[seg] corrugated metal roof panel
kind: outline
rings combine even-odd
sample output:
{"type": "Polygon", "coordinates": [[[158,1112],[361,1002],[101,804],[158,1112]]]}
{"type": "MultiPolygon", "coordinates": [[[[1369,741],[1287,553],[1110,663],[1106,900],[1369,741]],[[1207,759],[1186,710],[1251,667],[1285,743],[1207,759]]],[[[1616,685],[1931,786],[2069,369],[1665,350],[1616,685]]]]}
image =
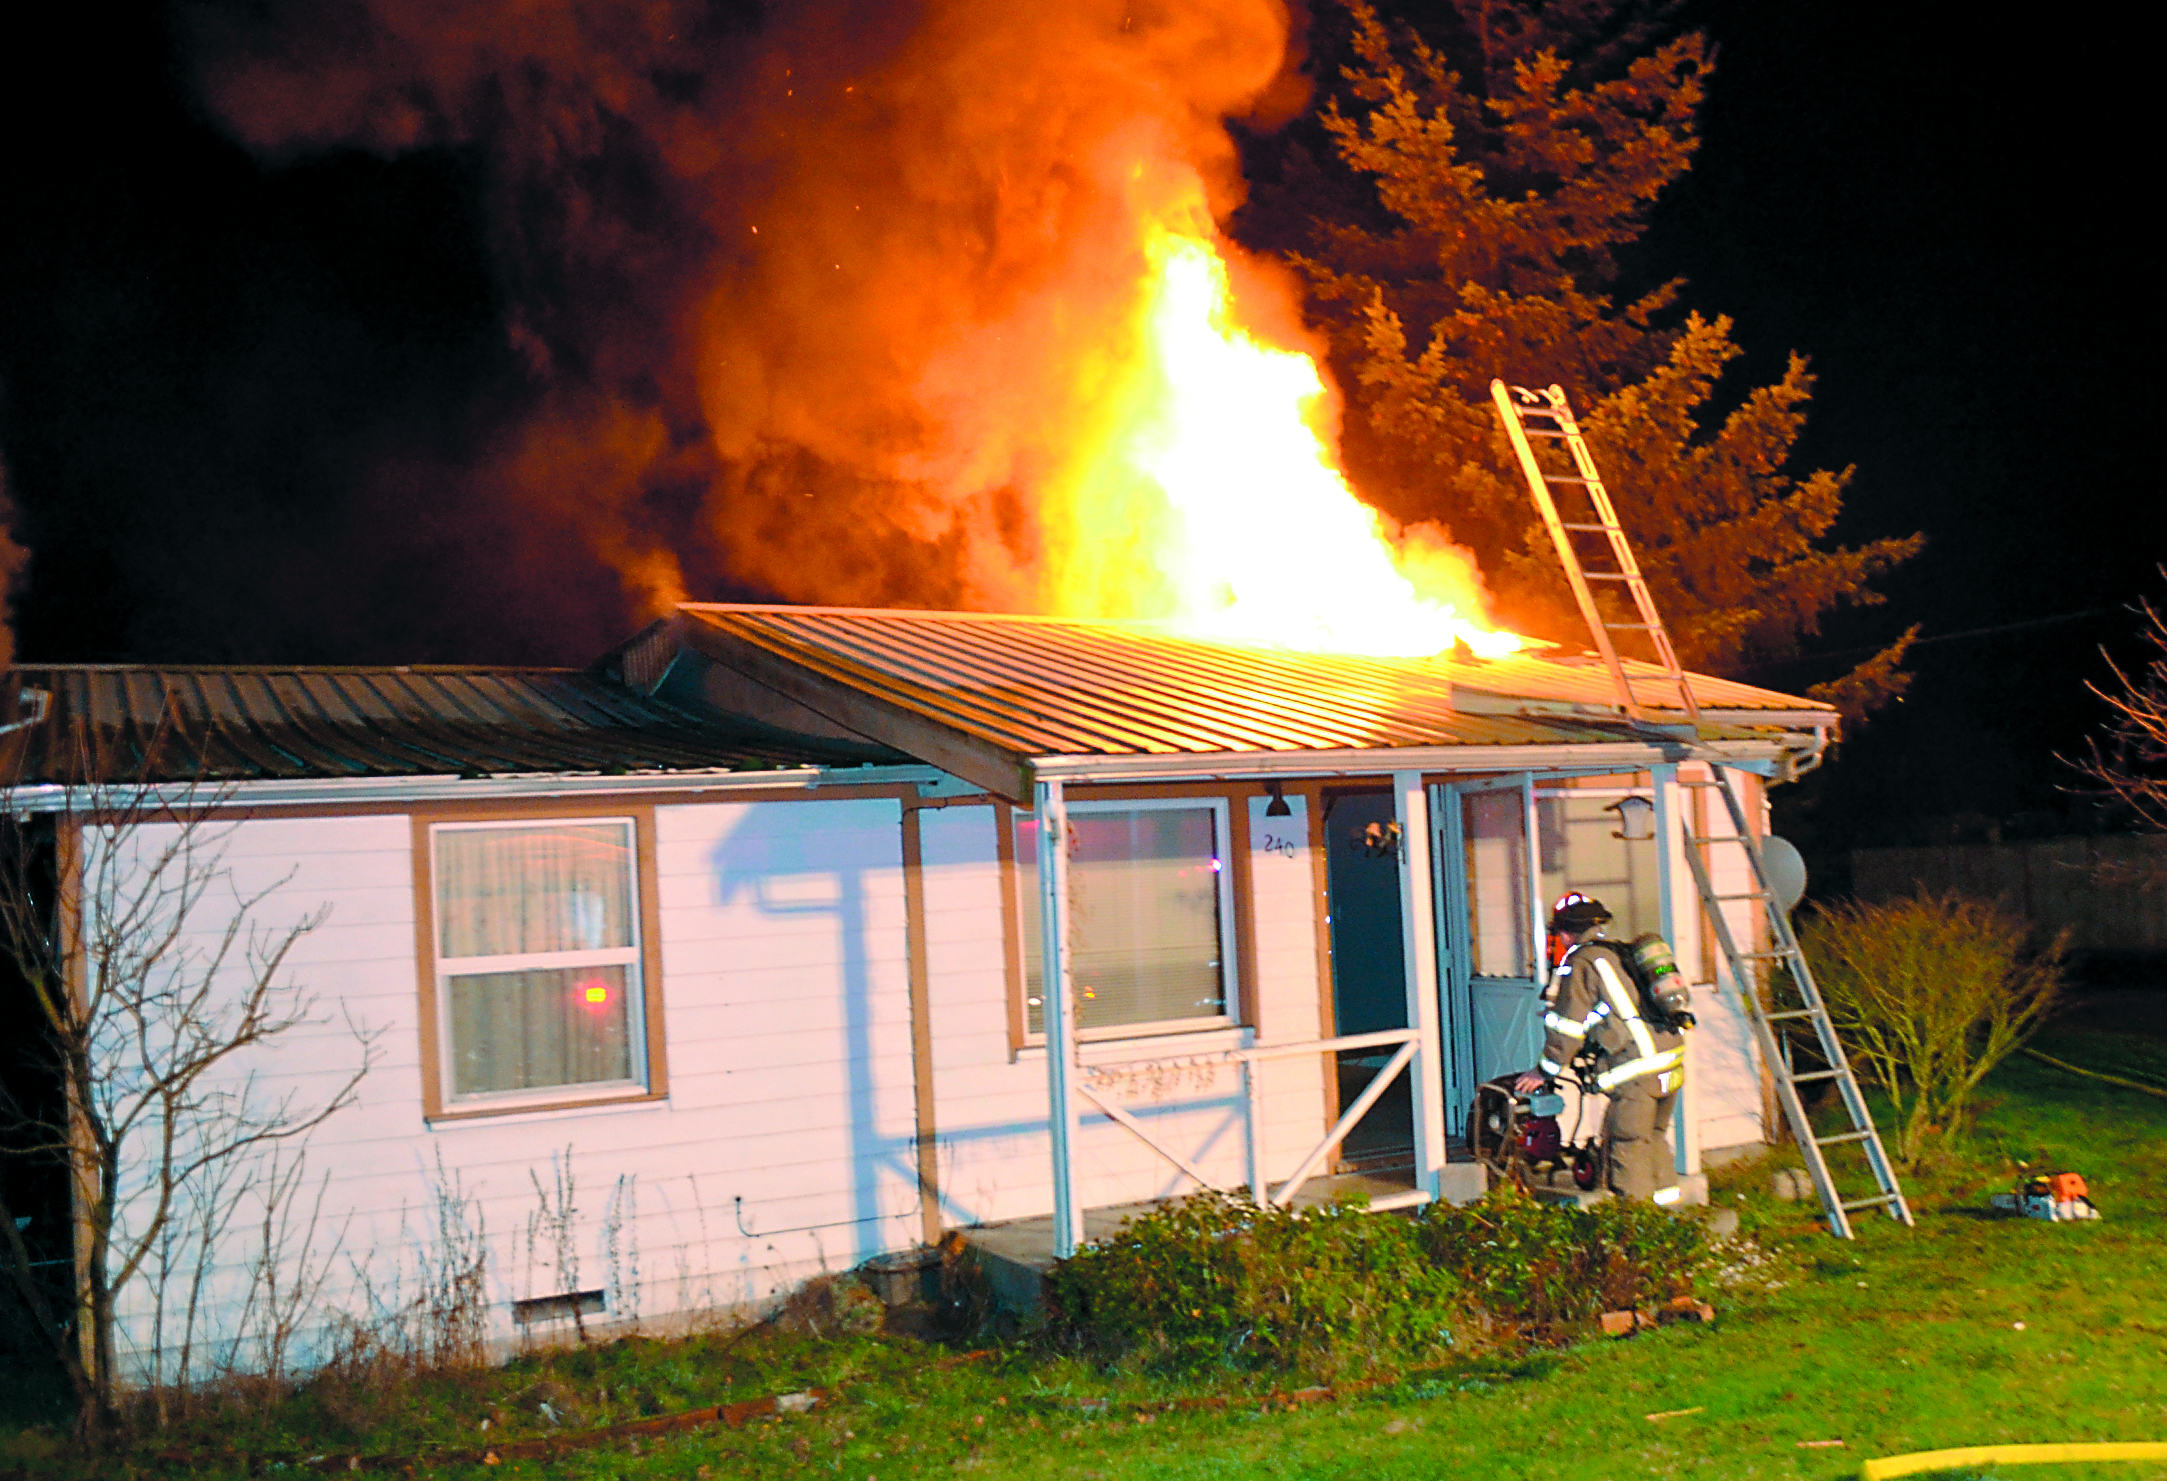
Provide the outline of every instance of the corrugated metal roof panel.
{"type": "Polygon", "coordinates": [[[815,739],[787,743],[737,732],[724,717],[694,713],[583,671],[542,669],[57,666],[17,667],[6,682],[52,695],[47,719],[8,738],[21,755],[8,780],[22,783],[165,782],[416,776],[755,770],[784,766],[862,763],[863,748],[830,747],[815,739]]]}
{"type": "MultiPolygon", "coordinates": [[[[1605,670],[1594,661],[1523,655],[1501,660],[1317,654],[1194,639],[1137,624],[1002,615],[690,604],[680,609],[688,641],[723,663],[746,648],[1020,756],[1208,753],[1550,743],[1617,738],[1620,720],[1605,670]]],[[[1721,679],[1695,677],[1695,695],[1704,709],[1751,716],[1773,725],[1829,722],[1829,707],[1721,679]]],[[[1676,699],[1653,666],[1636,664],[1633,679],[1651,707],[1676,699]]]]}
{"type": "MultiPolygon", "coordinates": [[[[1610,676],[1599,657],[1527,651],[1492,660],[1442,659],[1469,706],[1481,703],[1477,695],[1518,704],[1539,703],[1566,704],[1617,712],[1617,703],[1610,676]]],[[[1836,714],[1832,705],[1705,674],[1687,675],[1696,703],[1705,712],[1766,715],[1769,724],[1830,722],[1836,714]]],[[[1637,700],[1651,712],[1668,712],[1683,721],[1675,686],[1657,665],[1626,658],[1622,662],[1637,700]]]]}

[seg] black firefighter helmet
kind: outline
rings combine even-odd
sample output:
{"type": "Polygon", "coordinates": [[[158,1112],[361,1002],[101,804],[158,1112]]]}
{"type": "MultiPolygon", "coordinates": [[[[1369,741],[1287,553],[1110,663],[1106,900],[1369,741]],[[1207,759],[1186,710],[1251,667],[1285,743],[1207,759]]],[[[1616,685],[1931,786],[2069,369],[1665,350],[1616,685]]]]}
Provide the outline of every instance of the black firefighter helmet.
{"type": "Polygon", "coordinates": [[[1598,900],[1576,891],[1567,893],[1554,902],[1549,928],[1552,934],[1576,936],[1592,927],[1605,923],[1613,918],[1612,913],[1598,900]]]}

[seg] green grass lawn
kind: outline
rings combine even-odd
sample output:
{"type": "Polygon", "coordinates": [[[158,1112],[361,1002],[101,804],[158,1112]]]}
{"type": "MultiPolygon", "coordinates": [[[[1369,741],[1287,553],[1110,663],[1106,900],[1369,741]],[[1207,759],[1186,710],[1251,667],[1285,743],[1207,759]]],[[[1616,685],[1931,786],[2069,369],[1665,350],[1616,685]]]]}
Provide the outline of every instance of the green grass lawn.
{"type": "MultiPolygon", "coordinates": [[[[1912,1179],[1918,1229],[1871,1217],[1851,1244],[1823,1236],[1803,1208],[1768,1198],[1766,1168],[1719,1174],[1717,1200],[1734,1204],[1786,1273],[1775,1292],[1718,1301],[1719,1321],[1427,1373],[1294,1405],[1258,1401],[1263,1390],[1300,1388],[1302,1378],[1172,1382],[1008,1348],[974,1359],[899,1339],[754,1336],[736,1344],[630,1342],[431,1384],[366,1405],[298,1399],[258,1423],[223,1425],[220,1440],[250,1449],[411,1451],[542,1432],[515,1400],[539,1383],[589,1423],[822,1385],[841,1397],[813,1412],[590,1450],[551,1461],[437,1467],[430,1474],[501,1477],[986,1476],[1026,1478],[1406,1478],[1845,1477],[1871,1456],[1976,1444],[2167,1438],[2167,1100],[2111,1088],[2020,1057],[1993,1079],[1967,1154],[1912,1179]],[[2021,1164],[2083,1171],[2108,1217],[2097,1224],[2054,1225],[1984,1216],[1987,1194],[2007,1185],[2021,1164]]],[[[2167,1043],[2099,1028],[2052,1034],[2040,1047],[2073,1062],[2167,1081],[2167,1043]]],[[[0,1476],[80,1474],[34,1429],[0,1441],[0,1476]]],[[[1959,1473],[2049,1478],[2167,1476],[2167,1466],[2120,1464],[1959,1473]]],[[[210,1467],[199,1453],[132,1457],[137,1474],[244,1475],[241,1463],[210,1467]]]]}

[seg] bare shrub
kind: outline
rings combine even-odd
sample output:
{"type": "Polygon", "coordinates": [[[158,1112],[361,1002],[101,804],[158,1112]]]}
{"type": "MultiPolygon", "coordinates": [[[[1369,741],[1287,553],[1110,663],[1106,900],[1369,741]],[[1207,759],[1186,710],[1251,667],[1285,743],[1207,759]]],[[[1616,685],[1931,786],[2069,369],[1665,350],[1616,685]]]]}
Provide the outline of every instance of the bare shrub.
{"type": "Polygon", "coordinates": [[[626,1330],[637,1331],[642,1307],[638,1213],[638,1187],[636,1174],[620,1174],[605,1212],[603,1231],[607,1279],[605,1288],[607,1308],[626,1330]]]}
{"type": "MultiPolygon", "coordinates": [[[[552,1184],[546,1185],[530,1168],[530,1176],[537,1198],[537,1208],[529,1214],[525,1230],[526,1278],[530,1297],[579,1291],[580,1263],[577,1236],[577,1183],[572,1167],[572,1153],[569,1145],[562,1154],[552,1154],[552,1184]],[[535,1289],[537,1268],[548,1274],[541,1290],[535,1289]]],[[[568,1309],[580,1342],[588,1340],[580,1301],[572,1300],[568,1309]]]]}
{"type": "Polygon", "coordinates": [[[705,1258],[712,1247],[703,1195],[696,1174],[688,1174],[686,1180],[690,1195],[697,1236],[696,1246],[686,1240],[681,1222],[673,1220],[674,1237],[672,1255],[675,1266],[675,1303],[679,1312],[712,1311],[720,1305],[714,1285],[712,1268],[705,1258]],[[692,1262],[695,1247],[700,1253],[703,1267],[695,1273],[692,1262]]]}
{"type": "Polygon", "coordinates": [[[1876,904],[1854,901],[1819,907],[1805,921],[1799,937],[1839,1035],[1858,1068],[1887,1091],[1896,1108],[1898,1157],[1910,1165],[1960,1136],[1969,1099],[1983,1079],[2045,1023],[2064,985],[2063,941],[2032,949],[2027,924],[1993,905],[1951,893],[1876,904]]]}
{"type": "Polygon", "coordinates": [[[456,1173],[446,1173],[440,1158],[431,1192],[430,1229],[418,1234],[405,1230],[413,1260],[412,1289],[408,1290],[404,1269],[394,1271],[389,1289],[379,1289],[368,1267],[357,1260],[351,1262],[355,1285],[368,1315],[344,1318],[345,1335],[333,1363],[352,1367],[384,1366],[399,1372],[437,1371],[484,1366],[488,1363],[487,1225],[477,1197],[469,1193],[456,1173]]]}
{"type": "Polygon", "coordinates": [[[357,1297],[366,1314],[334,1316],[335,1338],[323,1362],[302,1385],[325,1416],[349,1434],[362,1435],[377,1425],[405,1388],[421,1377],[471,1378],[477,1383],[489,1367],[486,1224],[478,1201],[439,1161],[427,1228],[418,1233],[403,1227],[413,1263],[410,1285],[405,1269],[394,1270],[389,1287],[379,1286],[366,1265],[349,1256],[357,1297]]]}
{"type": "MultiPolygon", "coordinates": [[[[274,910],[270,900],[292,877],[245,887],[224,859],[234,826],[217,820],[220,791],[137,784],[61,790],[31,809],[12,806],[15,788],[0,789],[0,946],[28,991],[29,1032],[55,1092],[45,1100],[5,1101],[6,1155],[60,1166],[73,1192],[79,1279],[64,1296],[47,1289],[4,1201],[0,1201],[1,1260],[76,1391],[83,1425],[95,1429],[112,1418],[117,1387],[116,1326],[121,1294],[139,1278],[150,1286],[160,1343],[176,1324],[192,1360],[207,1276],[239,1190],[282,1206],[263,1180],[280,1175],[257,1165],[350,1104],[374,1057],[373,1035],[349,1022],[359,1048],[355,1069],[316,1104],[261,1084],[248,1065],[252,1051],[324,1019],[287,969],[290,953],[326,916],[274,910]],[[169,1295],[184,1300],[184,1313],[164,1309],[169,1295]]],[[[86,759],[84,775],[105,774],[86,759]]]]}
{"type": "Polygon", "coordinates": [[[328,1171],[313,1184],[313,1194],[308,1194],[305,1150],[291,1159],[271,1158],[260,1179],[262,1209],[248,1291],[236,1325],[239,1342],[230,1350],[229,1371],[249,1374],[280,1386],[291,1378],[305,1331],[319,1316],[319,1297],[345,1241],[346,1225],[327,1232],[322,1221],[322,1202],[331,1182],[328,1171]]]}
{"type": "Polygon", "coordinates": [[[2167,832],[2167,618],[2148,601],[2138,606],[2144,620],[2143,637],[2154,654],[2141,671],[2131,672],[2107,658],[2115,682],[2111,689],[2089,686],[2112,709],[2103,744],[2095,737],[2085,757],[2071,763],[2097,793],[2123,805],[2145,831],[2167,832]]]}

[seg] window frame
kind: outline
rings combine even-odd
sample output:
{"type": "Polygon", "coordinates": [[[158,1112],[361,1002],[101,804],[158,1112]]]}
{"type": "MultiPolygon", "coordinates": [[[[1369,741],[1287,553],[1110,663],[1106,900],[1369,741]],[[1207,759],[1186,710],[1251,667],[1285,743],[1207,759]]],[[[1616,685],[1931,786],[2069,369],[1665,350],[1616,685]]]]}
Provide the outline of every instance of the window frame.
{"type": "MultiPolygon", "coordinates": [[[[1246,1029],[1249,1011],[1241,958],[1242,923],[1237,911],[1247,887],[1237,888],[1237,845],[1246,846],[1246,837],[1237,835],[1235,820],[1239,813],[1225,794],[1090,798],[1070,796],[1065,805],[1069,815],[1149,811],[1194,810],[1212,812],[1220,865],[1217,871],[1219,958],[1223,1008],[1221,1013],[1077,1029],[1078,1043],[1118,1041],[1246,1029]]],[[[1044,1030],[1030,1030],[1028,960],[1024,945],[1025,933],[1041,929],[1037,895],[1025,887],[1027,871],[1017,840],[1018,824],[1036,817],[1034,809],[1010,806],[997,809],[1001,830],[1001,850],[1009,866],[1010,886],[1004,893],[1016,924],[1011,961],[1010,1020],[1012,1049],[1045,1049],[1044,1030]]],[[[1027,874],[1035,877],[1035,857],[1027,874]]]]}
{"type": "Polygon", "coordinates": [[[622,800],[552,800],[534,803],[483,804],[415,810],[410,816],[413,859],[423,1118],[431,1124],[551,1111],[569,1111],[667,1100],[668,1095],[653,805],[622,800]],[[435,840],[442,827],[531,826],[608,821],[629,822],[633,833],[634,942],[629,966],[637,973],[638,989],[628,994],[627,1036],[636,1071],[632,1079],[598,1082],[594,1087],[552,1086],[532,1090],[453,1096],[450,1083],[450,994],[443,989],[446,975],[438,957],[435,840]]]}

